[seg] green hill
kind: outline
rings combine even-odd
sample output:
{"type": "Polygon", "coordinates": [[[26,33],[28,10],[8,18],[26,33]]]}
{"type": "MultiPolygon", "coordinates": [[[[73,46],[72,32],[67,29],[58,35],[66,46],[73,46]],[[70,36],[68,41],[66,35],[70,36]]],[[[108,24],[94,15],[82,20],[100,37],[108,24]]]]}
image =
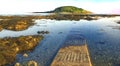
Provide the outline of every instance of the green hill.
{"type": "Polygon", "coordinates": [[[63,7],[59,7],[52,11],[48,11],[51,13],[67,13],[80,14],[91,14],[92,12],[85,10],[81,8],[79,8],[72,6],[61,6],[63,7]]]}

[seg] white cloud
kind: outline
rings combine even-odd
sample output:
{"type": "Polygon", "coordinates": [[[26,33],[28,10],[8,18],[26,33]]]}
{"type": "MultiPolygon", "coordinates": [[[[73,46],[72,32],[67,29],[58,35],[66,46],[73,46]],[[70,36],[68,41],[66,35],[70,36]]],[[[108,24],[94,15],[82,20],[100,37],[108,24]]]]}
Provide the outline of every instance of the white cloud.
{"type": "Polygon", "coordinates": [[[106,3],[106,2],[104,3],[100,2],[102,3],[98,3],[89,1],[88,3],[88,1],[82,2],[84,1],[72,0],[67,1],[65,0],[66,1],[61,0],[63,1],[58,0],[60,1],[55,0],[51,1],[47,1],[41,0],[42,1],[38,0],[0,0],[0,13],[21,13],[26,12],[41,11],[47,11],[52,10],[57,7],[60,6],[66,6],[68,5],[75,6],[83,8],[87,10],[89,10],[96,13],[109,13],[112,11],[110,10],[119,9],[119,6],[120,2],[112,2],[106,3]]]}

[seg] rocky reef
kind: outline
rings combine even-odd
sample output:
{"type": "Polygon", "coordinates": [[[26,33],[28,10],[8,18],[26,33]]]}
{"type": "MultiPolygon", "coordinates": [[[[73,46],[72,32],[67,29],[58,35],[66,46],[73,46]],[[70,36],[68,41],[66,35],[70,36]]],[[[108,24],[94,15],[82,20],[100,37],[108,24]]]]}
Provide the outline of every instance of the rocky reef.
{"type": "Polygon", "coordinates": [[[30,50],[34,49],[34,47],[36,47],[43,38],[43,36],[39,35],[29,35],[27,36],[13,37],[0,38],[0,66],[2,65],[9,64],[15,61],[16,57],[17,52],[18,53],[21,53],[29,51],[32,51],[30,50]]]}
{"type": "Polygon", "coordinates": [[[120,24],[120,21],[116,22],[119,24],[120,24]]]}
{"type": "Polygon", "coordinates": [[[0,26],[0,31],[2,31],[2,29],[3,29],[1,25],[0,26]]]}
{"type": "Polygon", "coordinates": [[[15,66],[38,66],[38,63],[36,61],[32,60],[31,60],[27,62],[22,63],[24,64],[16,63],[15,66]]]}
{"type": "Polygon", "coordinates": [[[60,20],[72,20],[79,21],[80,19],[89,20],[97,20],[99,18],[96,16],[85,15],[73,14],[56,14],[54,15],[50,15],[46,16],[47,19],[51,19],[60,20]]]}
{"type": "Polygon", "coordinates": [[[6,19],[8,18],[1,20],[0,21],[0,31],[3,29],[11,30],[15,31],[19,31],[27,29],[28,27],[34,25],[33,20],[30,18],[24,18],[20,17],[18,18],[14,18],[6,19]]]}

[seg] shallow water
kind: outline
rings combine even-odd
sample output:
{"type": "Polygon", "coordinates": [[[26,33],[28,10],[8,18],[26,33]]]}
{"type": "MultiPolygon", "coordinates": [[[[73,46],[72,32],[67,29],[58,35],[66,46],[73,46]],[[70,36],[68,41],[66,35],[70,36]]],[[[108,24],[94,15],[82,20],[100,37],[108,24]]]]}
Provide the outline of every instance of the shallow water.
{"type": "Polygon", "coordinates": [[[25,58],[21,55],[23,54],[18,54],[17,57],[16,62],[20,62],[20,63],[31,60],[34,60],[39,63],[37,64],[40,66],[49,66],[56,54],[59,49],[64,43],[68,35],[70,35],[74,33],[79,35],[87,40],[88,47],[90,54],[93,66],[115,66],[120,64],[120,29],[117,29],[120,28],[120,24],[118,24],[114,21],[119,20],[120,20],[120,17],[116,17],[112,18],[101,18],[103,19],[89,21],[85,20],[76,21],[62,20],[59,21],[55,20],[50,20],[46,19],[36,20],[35,23],[36,23],[35,25],[28,28],[27,30],[19,31],[2,30],[0,33],[0,36],[1,38],[10,36],[13,37],[17,37],[23,35],[36,35],[37,33],[37,31],[43,31],[43,30],[51,32],[49,34],[45,34],[44,37],[45,37],[33,51],[28,53],[28,58],[25,58]],[[115,28],[116,26],[117,28],[115,28]]]}

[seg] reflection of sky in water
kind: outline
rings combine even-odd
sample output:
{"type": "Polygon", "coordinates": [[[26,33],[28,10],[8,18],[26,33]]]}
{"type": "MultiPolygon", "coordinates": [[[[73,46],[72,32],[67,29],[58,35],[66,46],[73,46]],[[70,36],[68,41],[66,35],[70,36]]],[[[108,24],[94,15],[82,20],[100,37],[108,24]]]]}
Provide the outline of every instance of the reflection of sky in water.
{"type": "MultiPolygon", "coordinates": [[[[34,52],[29,53],[29,57],[27,58],[23,58],[23,57],[18,55],[17,61],[22,62],[28,60],[34,60],[40,63],[38,64],[42,66],[47,66],[47,64],[51,64],[50,63],[54,57],[57,51],[64,42],[69,32],[69,35],[73,33],[81,35],[81,36],[86,38],[88,42],[88,48],[90,49],[90,53],[92,61],[95,63],[100,62],[98,63],[103,64],[105,63],[103,62],[108,61],[111,59],[113,61],[120,61],[120,42],[120,30],[116,29],[114,29],[111,27],[108,26],[120,26],[120,25],[114,22],[112,22],[120,19],[119,17],[115,17],[117,18],[105,18],[97,20],[87,21],[88,20],[72,21],[68,21],[63,20],[59,21],[53,20],[45,20],[47,19],[37,20],[34,22],[37,23],[33,26],[29,27],[29,29],[21,31],[12,31],[4,30],[0,32],[0,37],[13,36],[30,35],[38,34],[37,33],[37,31],[41,31],[46,30],[44,31],[48,30],[50,32],[40,44],[35,48],[34,52]],[[105,61],[101,61],[104,60],[106,60],[105,61]],[[113,58],[110,58],[111,57],[113,58]]],[[[99,66],[101,65],[97,65],[95,66],[99,66]]]]}
{"type": "Polygon", "coordinates": [[[73,24],[76,24],[77,23],[76,27],[81,27],[81,29],[83,29],[85,31],[89,31],[89,33],[92,32],[92,33],[98,30],[101,30],[102,29],[109,34],[112,34],[113,32],[113,35],[117,35],[115,33],[119,32],[119,30],[113,30],[109,27],[116,27],[114,26],[120,27],[120,25],[116,24],[115,22],[111,22],[111,21],[115,21],[120,19],[119,17],[115,17],[117,18],[106,18],[98,20],[89,21],[83,20],[76,22],[78,21],[63,21],[65,20],[61,21],[49,20],[44,19],[40,20],[36,20],[35,24],[36,23],[34,26],[29,27],[29,29],[21,31],[16,31],[6,30],[2,30],[0,33],[0,37],[5,37],[10,36],[14,37],[15,36],[28,35],[32,35],[37,34],[37,31],[41,31],[45,30],[46,32],[46,30],[54,32],[59,31],[57,26],[62,26],[59,28],[66,30],[68,30],[64,28],[67,26],[69,26],[70,23],[68,24],[65,23],[68,22],[73,22],[73,24]]]}
{"type": "Polygon", "coordinates": [[[120,30],[116,29],[111,28],[113,27],[108,27],[109,25],[112,26],[119,26],[120,28],[120,25],[116,24],[118,23],[112,22],[116,19],[108,19],[108,21],[105,17],[105,19],[101,19],[96,21],[87,21],[80,23],[80,22],[75,25],[75,30],[77,27],[77,30],[80,29],[82,34],[85,36],[88,42],[88,44],[90,51],[93,63],[98,63],[98,64],[94,66],[105,66],[107,65],[103,65],[107,62],[108,65],[108,61],[110,63],[115,63],[112,65],[117,65],[119,64],[120,58],[119,59],[120,55],[120,50],[119,52],[120,46],[120,37],[119,33],[120,35],[120,30]],[[117,62],[118,64],[116,64],[117,62]]]}
{"type": "Polygon", "coordinates": [[[67,30],[64,28],[70,25],[70,22],[68,21],[64,21],[66,22],[61,21],[49,20],[43,19],[41,20],[36,20],[35,22],[36,24],[35,25],[30,27],[26,30],[20,31],[15,31],[7,30],[3,30],[0,32],[0,36],[1,38],[4,37],[10,37],[8,36],[14,37],[24,35],[33,35],[37,34],[37,31],[50,31],[52,33],[56,32],[60,32],[62,30],[67,30]],[[68,22],[69,22],[69,23],[68,24],[68,22]],[[59,27],[59,28],[58,29],[58,27],[59,27]]]}

